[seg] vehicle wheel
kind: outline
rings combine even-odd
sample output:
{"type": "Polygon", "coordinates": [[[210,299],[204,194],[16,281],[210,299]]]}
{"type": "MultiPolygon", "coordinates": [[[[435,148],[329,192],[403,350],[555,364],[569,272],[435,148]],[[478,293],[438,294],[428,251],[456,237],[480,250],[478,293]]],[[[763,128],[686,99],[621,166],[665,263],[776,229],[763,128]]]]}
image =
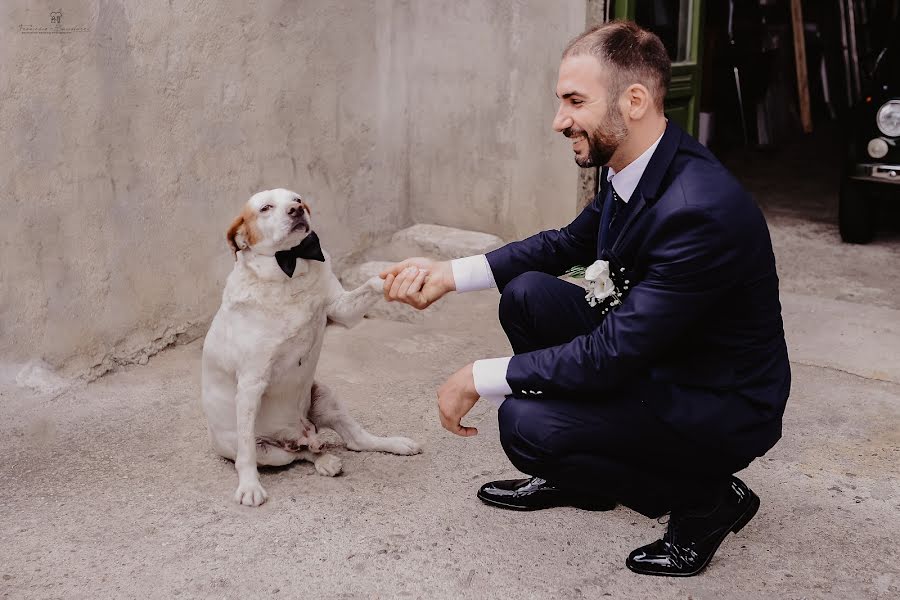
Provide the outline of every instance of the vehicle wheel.
{"type": "Polygon", "coordinates": [[[842,240],[847,243],[864,244],[870,242],[874,237],[876,226],[875,204],[874,199],[868,196],[859,184],[845,178],[841,185],[839,200],[839,229],[842,240]]]}

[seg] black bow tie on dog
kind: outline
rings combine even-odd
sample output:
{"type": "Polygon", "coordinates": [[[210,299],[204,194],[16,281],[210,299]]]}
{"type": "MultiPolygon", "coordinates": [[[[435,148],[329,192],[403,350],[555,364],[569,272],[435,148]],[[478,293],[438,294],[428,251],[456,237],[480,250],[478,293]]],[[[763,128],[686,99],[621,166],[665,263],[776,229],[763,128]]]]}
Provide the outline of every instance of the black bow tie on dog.
{"type": "Polygon", "coordinates": [[[319,238],[315,232],[310,232],[301,243],[288,250],[276,252],[275,257],[279,266],[288,277],[292,277],[296,264],[297,258],[301,259],[314,260],[324,262],[325,258],[321,248],[319,238]]]}

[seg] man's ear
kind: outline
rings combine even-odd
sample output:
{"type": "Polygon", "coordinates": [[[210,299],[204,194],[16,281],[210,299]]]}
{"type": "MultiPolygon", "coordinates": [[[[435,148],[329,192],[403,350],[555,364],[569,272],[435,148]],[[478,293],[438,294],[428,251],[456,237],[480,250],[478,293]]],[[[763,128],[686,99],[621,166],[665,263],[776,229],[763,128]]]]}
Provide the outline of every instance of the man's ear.
{"type": "Polygon", "coordinates": [[[245,224],[243,215],[239,215],[232,223],[227,232],[226,237],[236,259],[237,252],[246,246],[245,224]],[[241,241],[237,240],[240,235],[241,241]]]}
{"type": "Polygon", "coordinates": [[[624,93],[625,99],[625,113],[633,120],[638,120],[642,118],[651,107],[651,105],[654,101],[647,87],[639,83],[635,83],[628,87],[624,93]]]}

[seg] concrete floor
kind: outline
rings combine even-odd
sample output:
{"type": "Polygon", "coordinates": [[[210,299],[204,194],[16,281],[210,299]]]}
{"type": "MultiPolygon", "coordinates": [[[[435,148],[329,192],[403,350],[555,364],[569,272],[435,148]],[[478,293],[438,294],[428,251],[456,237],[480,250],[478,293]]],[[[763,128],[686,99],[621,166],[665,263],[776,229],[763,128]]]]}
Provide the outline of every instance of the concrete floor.
{"type": "Polygon", "coordinates": [[[488,508],[473,496],[484,481],[517,476],[499,448],[495,408],[482,402],[468,419],[481,430],[476,438],[456,438],[439,427],[434,400],[436,387],[458,367],[474,359],[510,352],[495,317],[497,294],[490,291],[449,298],[441,309],[419,324],[368,319],[354,330],[329,330],[319,376],[341,394],[357,418],[374,432],[409,435],[425,443],[425,454],[409,458],[340,450],[346,474],[334,479],[318,476],[307,463],[262,472],[271,500],[259,509],[237,507],[230,499],[237,481],[232,465],[210,452],[198,399],[200,343],[174,348],[153,357],[148,365],[111,374],[86,387],[50,397],[0,383],[0,598],[395,598],[900,598],[900,481],[900,280],[892,276],[900,259],[900,235],[888,231],[869,247],[842,246],[832,223],[814,213],[831,201],[821,198],[798,213],[778,206],[792,190],[763,193],[778,256],[794,382],[781,443],[740,475],[762,498],[762,511],[738,536],[729,536],[702,577],[674,580],[636,576],[623,567],[624,558],[632,548],[660,537],[664,526],[622,508],[602,514],[563,509],[520,514],[488,508]]]}

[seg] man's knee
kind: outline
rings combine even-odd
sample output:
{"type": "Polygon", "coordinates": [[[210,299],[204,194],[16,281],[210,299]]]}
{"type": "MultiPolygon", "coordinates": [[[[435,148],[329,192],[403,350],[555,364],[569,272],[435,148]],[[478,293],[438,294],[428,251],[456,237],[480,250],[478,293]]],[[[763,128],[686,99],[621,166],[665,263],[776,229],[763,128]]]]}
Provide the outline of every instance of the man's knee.
{"type": "Polygon", "coordinates": [[[533,304],[535,296],[540,294],[549,279],[557,279],[552,276],[541,272],[529,271],[514,278],[504,287],[499,304],[499,316],[502,325],[520,322],[524,315],[528,315],[528,307],[533,304]]]}
{"type": "Polygon", "coordinates": [[[500,439],[502,447],[510,460],[516,468],[531,475],[540,474],[554,461],[554,449],[548,442],[549,437],[542,404],[536,400],[517,398],[508,398],[500,407],[498,415],[500,439]]]}

